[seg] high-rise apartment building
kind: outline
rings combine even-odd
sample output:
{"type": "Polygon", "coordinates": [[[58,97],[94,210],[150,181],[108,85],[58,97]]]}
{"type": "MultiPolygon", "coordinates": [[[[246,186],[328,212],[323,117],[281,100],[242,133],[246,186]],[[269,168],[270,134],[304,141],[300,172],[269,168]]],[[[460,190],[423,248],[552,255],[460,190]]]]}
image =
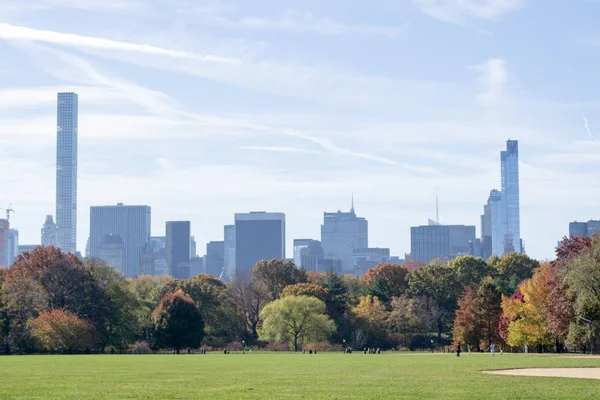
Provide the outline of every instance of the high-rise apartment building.
{"type": "Polygon", "coordinates": [[[224,241],[212,241],[207,244],[206,250],[206,254],[205,265],[206,273],[213,276],[217,278],[221,278],[224,274],[224,241]]]}
{"type": "Polygon", "coordinates": [[[506,144],[506,150],[501,152],[501,191],[493,189],[484,208],[484,213],[481,218],[481,236],[482,255],[486,260],[492,255],[501,256],[508,253],[515,252],[519,253],[523,252],[520,229],[519,161],[518,140],[508,140],[506,144]]]}
{"type": "Polygon", "coordinates": [[[191,231],[191,221],[168,221],[166,224],[166,242],[165,253],[167,265],[171,275],[175,278],[180,279],[187,279],[190,277],[191,231]]]}
{"type": "Polygon", "coordinates": [[[236,278],[245,279],[249,277],[250,271],[258,261],[272,259],[285,259],[285,214],[281,213],[253,212],[248,213],[241,213],[235,214],[235,258],[236,278]]]}
{"type": "Polygon", "coordinates": [[[501,151],[501,180],[502,194],[504,205],[506,212],[506,231],[504,240],[506,253],[514,252],[521,253],[520,218],[519,169],[519,162],[518,141],[514,140],[508,140],[506,144],[506,151],[501,151]]]}
{"type": "Polygon", "coordinates": [[[58,245],[63,251],[72,253],[76,252],[77,220],[77,180],[78,158],[78,95],[74,93],[58,93],[57,120],[57,149],[56,178],[56,220],[58,245]]]}
{"type": "Polygon", "coordinates": [[[140,271],[140,258],[143,252],[145,245],[150,241],[151,219],[151,207],[142,205],[136,206],[127,206],[120,203],[115,206],[94,206],[90,208],[90,256],[101,258],[101,254],[100,249],[107,235],[118,235],[123,242],[125,256],[123,272],[126,277],[134,277],[139,275],[140,271]]]}
{"type": "Polygon", "coordinates": [[[475,240],[476,234],[476,230],[475,226],[456,225],[444,225],[436,224],[416,227],[411,227],[411,260],[420,261],[426,264],[430,263],[433,259],[440,259],[447,262],[461,255],[470,255],[471,242],[475,240]]]}
{"type": "Polygon", "coordinates": [[[41,230],[41,244],[44,246],[58,246],[57,227],[55,223],[54,223],[52,215],[48,215],[41,230]]]}
{"type": "Polygon", "coordinates": [[[235,257],[235,225],[225,225],[224,228],[224,272],[225,270],[224,279],[230,281],[235,280],[236,276],[235,257]]]}
{"type": "Polygon", "coordinates": [[[321,242],[323,247],[325,259],[341,260],[342,264],[342,272],[351,274],[354,273],[354,249],[361,248],[368,248],[368,221],[364,218],[358,218],[352,205],[350,212],[324,213],[324,222],[321,228],[321,242]]]}

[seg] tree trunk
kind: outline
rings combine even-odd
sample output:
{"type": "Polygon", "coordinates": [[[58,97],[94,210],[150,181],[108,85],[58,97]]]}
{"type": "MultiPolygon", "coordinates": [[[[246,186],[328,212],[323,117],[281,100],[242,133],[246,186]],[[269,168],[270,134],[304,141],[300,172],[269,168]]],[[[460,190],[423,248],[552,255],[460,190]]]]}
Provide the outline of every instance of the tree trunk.
{"type": "Polygon", "coordinates": [[[180,354],[180,350],[178,346],[176,349],[176,354],[179,355],[180,354]]]}
{"type": "Polygon", "coordinates": [[[294,351],[297,352],[298,350],[298,336],[296,335],[294,335],[294,351]]]}

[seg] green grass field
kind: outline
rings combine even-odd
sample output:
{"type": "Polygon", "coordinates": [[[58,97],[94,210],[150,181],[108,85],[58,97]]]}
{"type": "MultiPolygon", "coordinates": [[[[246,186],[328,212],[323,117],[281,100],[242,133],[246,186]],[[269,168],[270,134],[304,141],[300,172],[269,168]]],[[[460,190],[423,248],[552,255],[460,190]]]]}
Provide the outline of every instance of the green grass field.
{"type": "Polygon", "coordinates": [[[407,354],[393,353],[377,355],[366,355],[355,353],[351,355],[332,354],[252,353],[254,354],[160,355],[25,356],[0,357],[0,399],[266,399],[300,398],[311,399],[596,399],[600,398],[600,380],[498,376],[483,374],[481,370],[533,367],[600,367],[600,359],[574,359],[545,355],[514,355],[464,354],[459,358],[451,354],[407,354]]]}

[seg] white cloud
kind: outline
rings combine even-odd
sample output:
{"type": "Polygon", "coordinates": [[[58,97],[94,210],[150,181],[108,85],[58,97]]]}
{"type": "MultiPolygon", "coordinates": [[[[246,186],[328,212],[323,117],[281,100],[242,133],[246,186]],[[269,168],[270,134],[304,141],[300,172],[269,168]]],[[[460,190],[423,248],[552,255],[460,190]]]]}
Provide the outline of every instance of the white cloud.
{"type": "Polygon", "coordinates": [[[298,153],[317,154],[321,154],[321,151],[311,150],[302,148],[292,147],[283,147],[261,146],[239,146],[240,149],[256,151],[276,152],[289,153],[298,153]]]}
{"type": "Polygon", "coordinates": [[[210,55],[200,55],[183,51],[168,49],[150,45],[138,44],[80,35],[68,34],[45,30],[40,30],[19,26],[4,23],[0,23],[0,39],[11,40],[20,40],[51,43],[79,48],[85,48],[134,52],[151,55],[171,57],[218,63],[229,63],[238,62],[235,59],[210,55]]]}
{"type": "Polygon", "coordinates": [[[408,24],[400,26],[387,26],[365,25],[343,23],[329,18],[317,16],[310,12],[300,12],[292,10],[287,12],[282,17],[246,17],[234,22],[221,17],[214,19],[223,26],[263,30],[283,30],[301,32],[308,32],[327,35],[375,35],[380,36],[395,37],[405,32],[408,28],[408,24]]]}
{"type": "Polygon", "coordinates": [[[470,68],[480,73],[480,75],[477,79],[477,83],[481,91],[476,100],[479,105],[486,106],[496,106],[501,104],[503,100],[504,89],[508,81],[508,73],[505,60],[494,58],[496,59],[491,59],[480,65],[476,66],[470,68]]]}
{"type": "Polygon", "coordinates": [[[423,12],[432,17],[444,21],[454,23],[462,23],[469,20],[492,20],[504,14],[521,8],[526,0],[412,0],[423,12]]]}

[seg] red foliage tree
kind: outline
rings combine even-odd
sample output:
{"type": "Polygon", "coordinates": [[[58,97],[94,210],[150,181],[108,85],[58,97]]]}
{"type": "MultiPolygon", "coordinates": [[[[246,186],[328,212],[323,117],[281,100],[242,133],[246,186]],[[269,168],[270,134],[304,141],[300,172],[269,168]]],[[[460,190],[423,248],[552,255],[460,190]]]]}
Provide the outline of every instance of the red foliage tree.
{"type": "Polygon", "coordinates": [[[406,293],[408,286],[407,276],[410,270],[404,266],[391,263],[382,263],[369,270],[366,274],[359,279],[370,289],[380,286],[378,289],[383,291],[386,293],[374,293],[389,299],[393,297],[399,297],[406,293]]]}
{"type": "Polygon", "coordinates": [[[482,338],[479,301],[478,287],[468,287],[463,295],[458,301],[459,308],[457,309],[453,332],[454,342],[472,346],[478,349],[482,338]]]}
{"type": "Polygon", "coordinates": [[[81,319],[74,314],[61,309],[56,309],[40,314],[37,318],[29,322],[32,333],[39,347],[49,351],[62,351],[70,353],[74,351],[82,351],[90,348],[93,343],[93,325],[81,319]]]}

